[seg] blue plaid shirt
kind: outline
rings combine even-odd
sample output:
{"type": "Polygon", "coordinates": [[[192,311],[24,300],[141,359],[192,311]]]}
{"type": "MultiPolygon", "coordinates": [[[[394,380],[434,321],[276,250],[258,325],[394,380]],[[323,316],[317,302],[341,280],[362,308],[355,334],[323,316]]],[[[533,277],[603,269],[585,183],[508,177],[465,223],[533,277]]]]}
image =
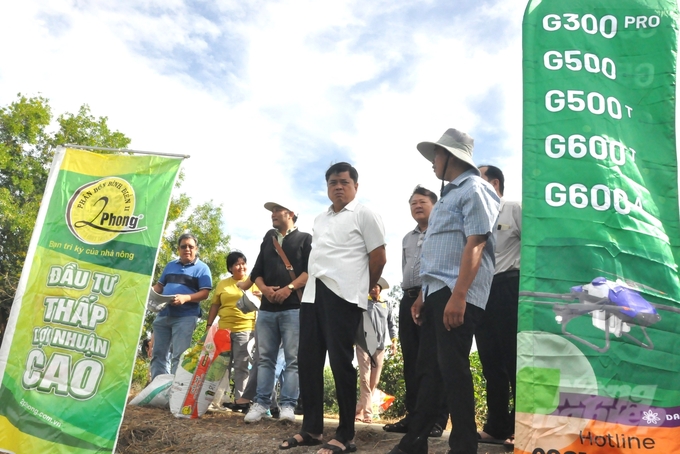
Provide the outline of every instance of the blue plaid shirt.
{"type": "Polygon", "coordinates": [[[487,235],[487,241],[483,251],[480,268],[467,294],[466,302],[485,309],[495,269],[495,239],[492,234],[499,212],[500,200],[492,186],[481,178],[477,169],[470,169],[457,177],[444,187],[443,193],[430,214],[427,232],[422,245],[420,275],[422,279],[423,294],[426,296],[446,287],[453,289],[459,276],[461,260],[467,237],[473,235],[487,235]]]}

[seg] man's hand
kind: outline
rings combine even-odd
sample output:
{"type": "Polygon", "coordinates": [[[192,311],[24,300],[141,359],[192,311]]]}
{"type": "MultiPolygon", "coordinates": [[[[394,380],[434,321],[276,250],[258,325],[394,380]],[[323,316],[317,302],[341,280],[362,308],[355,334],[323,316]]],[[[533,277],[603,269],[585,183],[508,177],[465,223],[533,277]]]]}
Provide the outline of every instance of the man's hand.
{"type": "Polygon", "coordinates": [[[292,291],[286,286],[284,287],[278,288],[274,294],[274,300],[271,302],[274,302],[278,304],[283,304],[284,301],[291,295],[292,291]]]}
{"type": "Polygon", "coordinates": [[[449,331],[460,326],[464,323],[464,317],[466,305],[465,295],[458,295],[453,292],[445,307],[443,315],[443,321],[445,328],[449,331]]]}
{"type": "Polygon", "coordinates": [[[176,294],[171,302],[171,304],[176,305],[182,305],[188,302],[190,302],[191,298],[191,296],[186,294],[176,294]]]}
{"type": "Polygon", "coordinates": [[[391,353],[392,355],[396,355],[397,351],[397,345],[396,341],[393,341],[391,345],[391,353]]]}
{"type": "Polygon", "coordinates": [[[268,286],[264,285],[262,286],[258,286],[260,289],[265,298],[269,301],[273,303],[276,303],[275,298],[276,300],[276,296],[275,292],[280,288],[277,286],[268,286]]]}
{"type": "Polygon", "coordinates": [[[422,292],[420,292],[416,300],[411,307],[411,313],[414,323],[420,326],[422,324],[422,320],[420,319],[421,313],[423,307],[423,303],[422,292]]]}

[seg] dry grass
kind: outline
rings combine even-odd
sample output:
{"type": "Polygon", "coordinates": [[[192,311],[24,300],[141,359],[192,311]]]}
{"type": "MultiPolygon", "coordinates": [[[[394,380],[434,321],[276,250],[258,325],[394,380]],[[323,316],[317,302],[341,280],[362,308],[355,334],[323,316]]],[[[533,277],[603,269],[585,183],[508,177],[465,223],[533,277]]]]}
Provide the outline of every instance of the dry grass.
{"type": "MultiPolygon", "coordinates": [[[[229,411],[223,412],[208,413],[201,418],[192,420],[175,418],[167,409],[128,406],[119,436],[117,453],[126,454],[188,453],[267,453],[282,452],[277,448],[281,441],[300,430],[300,422],[293,423],[274,420],[264,420],[254,424],[244,424],[243,414],[229,411]]],[[[365,453],[386,453],[397,441],[396,436],[381,432],[382,422],[376,422],[378,431],[363,424],[357,424],[357,432],[356,445],[365,453]]],[[[335,427],[329,423],[324,435],[326,439],[332,438],[335,427]]],[[[317,452],[318,448],[298,448],[293,453],[317,452]]]]}
{"type": "MultiPolygon", "coordinates": [[[[209,413],[198,419],[180,419],[173,416],[168,409],[128,406],[119,435],[116,453],[125,454],[194,453],[209,454],[241,453],[246,454],[283,453],[277,448],[282,441],[300,430],[301,420],[294,423],[275,420],[264,420],[254,424],[244,424],[244,414],[229,411],[209,413]]],[[[361,454],[386,454],[399,440],[402,435],[387,433],[380,429],[386,421],[377,421],[369,425],[356,423],[356,444],[361,454]]],[[[448,450],[448,446],[445,438],[430,439],[429,454],[445,454],[448,450]]],[[[325,425],[324,437],[327,441],[333,437],[338,421],[328,420],[325,425]]],[[[503,453],[502,447],[492,447],[488,445],[480,445],[479,453],[503,453]]],[[[289,452],[292,454],[317,453],[318,446],[297,448],[289,452]]]]}

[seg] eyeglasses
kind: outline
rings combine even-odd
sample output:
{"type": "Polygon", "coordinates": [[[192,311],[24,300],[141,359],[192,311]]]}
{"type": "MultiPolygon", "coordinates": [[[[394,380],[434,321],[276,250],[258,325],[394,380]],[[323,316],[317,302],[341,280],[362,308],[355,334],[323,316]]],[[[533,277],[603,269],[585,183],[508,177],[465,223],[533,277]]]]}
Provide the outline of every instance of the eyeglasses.
{"type": "Polygon", "coordinates": [[[183,250],[187,249],[191,250],[196,249],[196,246],[185,244],[183,244],[178,247],[183,250]]]}

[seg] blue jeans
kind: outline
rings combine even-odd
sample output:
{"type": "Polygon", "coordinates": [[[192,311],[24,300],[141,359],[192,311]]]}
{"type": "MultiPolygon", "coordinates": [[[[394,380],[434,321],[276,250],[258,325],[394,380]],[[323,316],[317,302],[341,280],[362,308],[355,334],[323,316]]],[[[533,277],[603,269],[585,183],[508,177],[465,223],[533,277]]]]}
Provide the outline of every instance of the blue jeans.
{"type": "Polygon", "coordinates": [[[193,334],[198,320],[198,316],[186,316],[182,317],[170,316],[158,316],[153,323],[154,342],[151,363],[151,375],[152,380],[158,375],[171,373],[175,374],[181,354],[190,346],[193,334]],[[168,354],[171,353],[170,364],[170,370],[168,370],[168,354]]]}
{"type": "Polygon", "coordinates": [[[299,328],[299,308],[277,312],[259,311],[256,328],[258,341],[259,363],[258,361],[257,393],[254,401],[268,408],[271,404],[271,398],[275,380],[275,372],[279,347],[283,347],[285,359],[285,368],[282,374],[283,380],[280,397],[281,407],[295,407],[299,394],[298,362],[299,328]]]}

